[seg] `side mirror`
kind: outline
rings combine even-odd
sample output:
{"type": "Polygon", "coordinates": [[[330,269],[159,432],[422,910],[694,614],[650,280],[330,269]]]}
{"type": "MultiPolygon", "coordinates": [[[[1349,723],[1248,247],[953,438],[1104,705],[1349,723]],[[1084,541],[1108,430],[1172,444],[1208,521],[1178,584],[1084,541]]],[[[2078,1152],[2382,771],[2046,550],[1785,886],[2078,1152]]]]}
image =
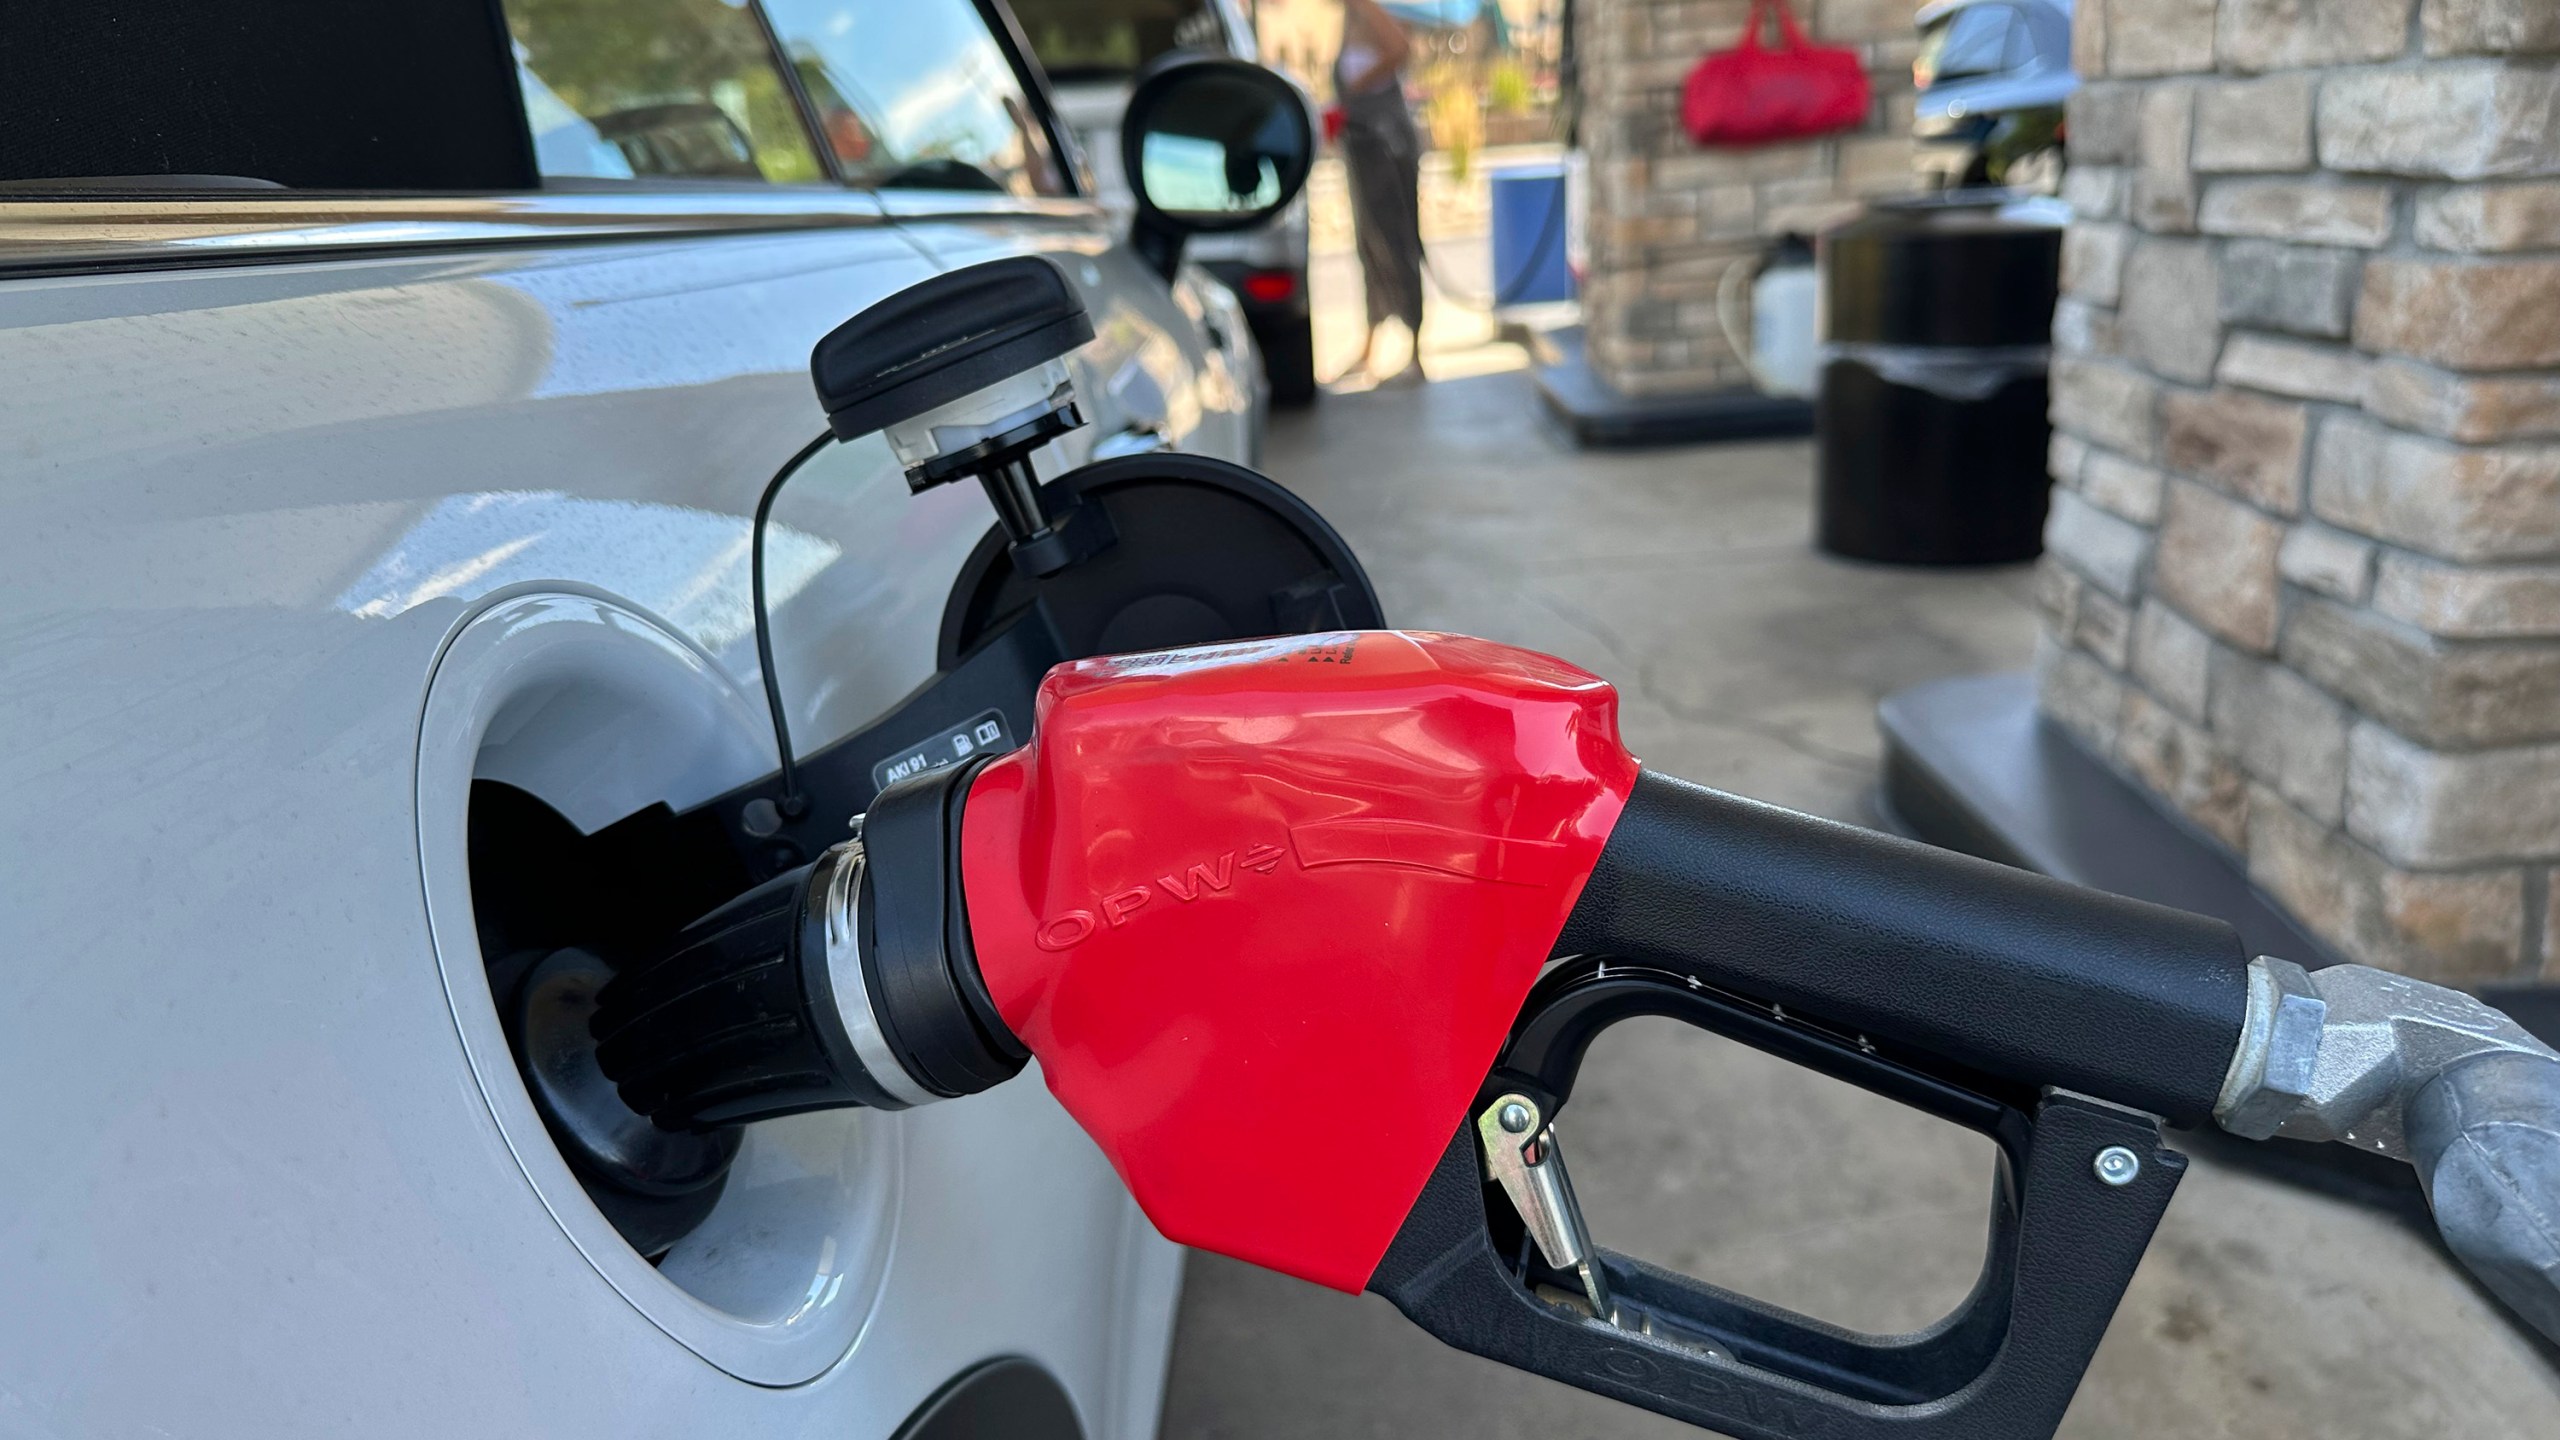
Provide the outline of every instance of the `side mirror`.
{"type": "Polygon", "coordinates": [[[1226,57],[1175,56],[1140,76],[1120,128],[1123,166],[1137,201],[1131,243],[1167,280],[1173,277],[1188,235],[1248,228],[1266,221],[1289,203],[1304,185],[1315,153],[1315,134],[1307,103],[1289,81],[1264,67],[1226,57]]]}

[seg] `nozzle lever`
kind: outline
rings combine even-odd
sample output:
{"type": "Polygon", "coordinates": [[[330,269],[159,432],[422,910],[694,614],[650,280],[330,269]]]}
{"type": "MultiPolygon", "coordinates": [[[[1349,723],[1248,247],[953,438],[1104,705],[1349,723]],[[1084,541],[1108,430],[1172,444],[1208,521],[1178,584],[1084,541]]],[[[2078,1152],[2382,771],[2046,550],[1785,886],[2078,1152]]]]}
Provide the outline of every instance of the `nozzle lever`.
{"type": "Polygon", "coordinates": [[[1614,1326],[1619,1320],[1565,1166],[1557,1137],[1535,1100],[1519,1092],[1500,1096],[1477,1117],[1477,1128],[1485,1153],[1487,1169],[1511,1200],[1540,1252],[1553,1268],[1578,1274],[1595,1317],[1614,1326]]]}

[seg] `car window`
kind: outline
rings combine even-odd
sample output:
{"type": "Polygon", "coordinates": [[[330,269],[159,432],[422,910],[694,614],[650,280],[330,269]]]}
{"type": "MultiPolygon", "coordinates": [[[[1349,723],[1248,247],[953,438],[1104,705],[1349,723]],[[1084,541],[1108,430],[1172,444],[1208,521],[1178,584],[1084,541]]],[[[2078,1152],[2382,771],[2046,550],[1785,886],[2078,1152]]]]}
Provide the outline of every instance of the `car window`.
{"type": "Polygon", "coordinates": [[[1923,36],[1921,53],[1915,64],[1915,76],[1922,86],[1938,82],[1999,72],[2003,65],[2004,51],[2014,14],[2006,5],[1980,5],[1957,11],[1934,23],[1923,36]]]}
{"type": "Polygon", "coordinates": [[[799,182],[825,178],[798,111],[754,10],[731,0],[505,0],[538,170],[546,178],[643,179],[667,178],[799,182]]]}
{"type": "Polygon", "coordinates": [[[2019,20],[2008,28],[2004,68],[2013,71],[2027,69],[2037,58],[2036,36],[2030,25],[2023,20],[2019,20]]]}
{"type": "Polygon", "coordinates": [[[819,128],[848,181],[878,187],[980,190],[1026,196],[1066,193],[1061,169],[1013,62],[972,0],[767,0],[766,11],[817,117],[819,128]]]}
{"type": "Polygon", "coordinates": [[[0,24],[0,182],[14,193],[44,193],[47,181],[133,183],[136,194],[165,189],[237,192],[275,186],[352,192],[517,191],[533,186],[517,112],[517,88],[493,6],[372,3],[130,4],[80,0],[71,4],[18,6],[0,24]]]}
{"type": "Polygon", "coordinates": [[[1013,0],[1013,12],[1043,69],[1054,80],[1071,81],[1125,77],[1163,54],[1176,49],[1227,50],[1226,36],[1212,0],[1013,0]]]}

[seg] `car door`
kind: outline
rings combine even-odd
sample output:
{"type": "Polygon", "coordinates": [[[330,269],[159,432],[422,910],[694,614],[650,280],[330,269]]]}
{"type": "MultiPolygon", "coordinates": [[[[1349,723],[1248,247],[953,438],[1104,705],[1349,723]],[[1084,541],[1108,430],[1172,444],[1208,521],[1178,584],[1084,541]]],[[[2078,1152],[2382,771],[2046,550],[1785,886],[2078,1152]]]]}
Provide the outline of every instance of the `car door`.
{"type": "Polygon", "coordinates": [[[899,228],[940,264],[952,267],[1012,254],[1048,254],[1082,288],[1097,337],[1075,360],[1090,425],[1059,444],[1059,464],[1164,445],[1241,461],[1250,459],[1255,430],[1252,359],[1233,297],[1189,270],[1167,282],[1127,248],[1115,222],[1090,196],[1076,194],[1060,126],[1004,10],[975,0],[904,0],[892,10],[864,0],[765,0],[766,8],[822,119],[820,129],[849,181],[870,187],[899,228]]]}
{"type": "MultiPolygon", "coordinates": [[[[423,35],[495,10],[172,12],[141,28],[80,14],[11,42],[63,47],[47,125],[10,125],[0,235],[0,912],[0,1087],[44,1099],[1,1116],[0,1395],[42,1434],[887,1434],[947,1380],[994,1354],[1025,1356],[1064,1386],[1086,1434],[1138,1437],[1152,1429],[1176,1269],[1101,1160],[1037,1086],[962,1111],[783,1126],[722,1198],[721,1244],[640,1256],[564,1176],[504,1047],[479,846],[491,786],[523,795],[522,868],[649,805],[692,803],[769,768],[745,592],[747,519],[769,474],[822,427],[805,370],[810,343],[848,315],[946,264],[831,170],[754,7],[690,0],[598,7],[511,0],[512,34],[423,35]],[[519,179],[402,170],[400,158],[454,152],[467,133],[539,164],[519,179]],[[390,95],[415,113],[359,120],[390,95]]],[[[876,437],[829,449],[782,501],[770,551],[782,691],[804,745],[866,724],[929,675],[944,592],[988,522],[984,498],[954,487],[914,498],[876,437]]]]}

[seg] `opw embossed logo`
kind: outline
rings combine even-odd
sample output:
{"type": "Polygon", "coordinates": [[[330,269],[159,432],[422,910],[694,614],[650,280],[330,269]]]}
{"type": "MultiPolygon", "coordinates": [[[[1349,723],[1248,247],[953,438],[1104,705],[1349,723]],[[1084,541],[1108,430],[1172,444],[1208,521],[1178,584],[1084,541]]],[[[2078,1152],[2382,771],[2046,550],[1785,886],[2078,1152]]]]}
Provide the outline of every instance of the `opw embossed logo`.
{"type": "Polygon", "coordinates": [[[1691,1364],[1671,1363],[1630,1347],[1602,1346],[1585,1360],[1585,1370],[1594,1380],[1631,1388],[1642,1396],[1658,1396],[1678,1402],[1694,1412],[1693,1423],[1744,1422],[1750,1427],[1813,1440],[1839,1432],[1833,1415],[1820,1407],[1783,1396],[1768,1387],[1720,1375],[1691,1364]]]}
{"type": "Polygon", "coordinates": [[[1195,903],[1209,897],[1230,893],[1241,872],[1269,876],[1289,855],[1282,846],[1264,842],[1239,849],[1231,849],[1145,884],[1134,885],[1096,898],[1092,908],[1071,909],[1040,922],[1033,936],[1040,949],[1056,952],[1075,947],[1105,925],[1118,929],[1151,905],[1195,903]]]}
{"type": "Polygon", "coordinates": [[[1266,842],[1223,852],[1174,873],[1096,897],[1089,907],[1068,910],[1040,922],[1033,935],[1038,947],[1055,952],[1073,948],[1106,926],[1119,929],[1145,910],[1230,893],[1243,872],[1269,876],[1287,859],[1309,873],[1339,867],[1377,866],[1502,886],[1549,887],[1570,878],[1572,850],[1556,841],[1513,837],[1418,820],[1361,814],[1290,825],[1288,847],[1266,842]]]}

